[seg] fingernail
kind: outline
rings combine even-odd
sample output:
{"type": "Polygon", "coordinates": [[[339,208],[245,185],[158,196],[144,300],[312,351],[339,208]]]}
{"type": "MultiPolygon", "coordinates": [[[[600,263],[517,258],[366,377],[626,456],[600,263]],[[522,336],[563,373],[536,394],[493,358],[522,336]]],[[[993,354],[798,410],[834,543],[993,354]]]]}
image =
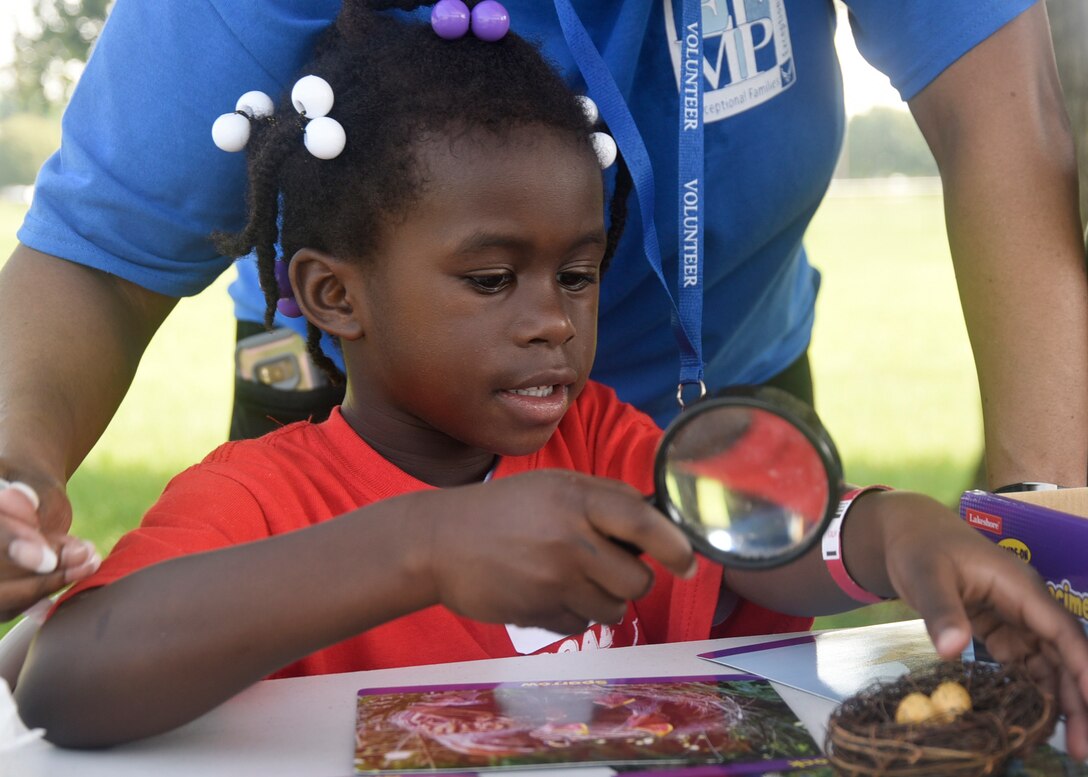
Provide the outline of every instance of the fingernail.
{"type": "Polygon", "coordinates": [[[85,540],[80,541],[66,543],[61,550],[61,564],[66,567],[72,567],[84,564],[98,552],[92,542],[85,540]]]}
{"type": "Polygon", "coordinates": [[[25,569],[40,574],[45,574],[53,571],[57,568],[58,560],[57,554],[49,546],[21,539],[15,539],[9,545],[8,554],[12,561],[25,569]]]}
{"type": "Polygon", "coordinates": [[[942,655],[948,655],[961,649],[960,644],[964,639],[963,633],[961,629],[953,627],[945,629],[938,634],[935,640],[935,647],[938,653],[942,655]]]}
{"type": "Polygon", "coordinates": [[[98,571],[102,560],[99,554],[95,552],[88,561],[81,565],[65,571],[65,582],[70,583],[85,579],[98,571]]]}
{"type": "Polygon", "coordinates": [[[26,496],[33,506],[36,512],[40,506],[40,499],[36,491],[30,486],[22,482],[14,481],[7,484],[7,487],[18,491],[26,496]]]}

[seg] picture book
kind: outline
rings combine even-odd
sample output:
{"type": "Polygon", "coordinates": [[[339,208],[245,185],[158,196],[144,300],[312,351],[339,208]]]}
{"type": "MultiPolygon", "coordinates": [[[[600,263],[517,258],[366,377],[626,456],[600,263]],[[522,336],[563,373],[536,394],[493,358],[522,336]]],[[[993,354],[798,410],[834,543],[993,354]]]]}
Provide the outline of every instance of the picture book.
{"type": "Polygon", "coordinates": [[[744,674],[609,680],[573,680],[417,687],[367,688],[358,691],[354,764],[356,774],[471,773],[504,769],[536,769],[566,766],[663,769],[706,764],[714,775],[780,773],[811,765],[822,756],[818,745],[768,681],[744,674]]]}

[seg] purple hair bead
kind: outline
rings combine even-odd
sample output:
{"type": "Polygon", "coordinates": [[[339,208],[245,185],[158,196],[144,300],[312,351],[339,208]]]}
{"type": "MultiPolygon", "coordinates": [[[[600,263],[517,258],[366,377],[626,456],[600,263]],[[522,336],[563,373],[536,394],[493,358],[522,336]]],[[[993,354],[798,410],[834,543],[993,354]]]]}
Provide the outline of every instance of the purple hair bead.
{"type": "Polygon", "coordinates": [[[277,308],[278,312],[287,317],[292,318],[298,318],[303,315],[294,297],[281,297],[277,302],[277,308]]]}
{"type": "Polygon", "coordinates": [[[293,296],[293,292],[289,277],[289,269],[288,262],[281,260],[274,261],[274,272],[279,294],[280,297],[293,296]]]}
{"type": "Polygon", "coordinates": [[[471,12],[471,27],[473,34],[478,38],[490,42],[496,41],[504,37],[509,30],[510,24],[510,18],[507,9],[496,0],[483,0],[474,7],[471,12]]]}
{"type": "Polygon", "coordinates": [[[431,25],[436,34],[443,39],[450,40],[461,38],[468,32],[470,25],[470,13],[466,4],[461,0],[439,0],[432,9],[431,18],[431,25]]]}

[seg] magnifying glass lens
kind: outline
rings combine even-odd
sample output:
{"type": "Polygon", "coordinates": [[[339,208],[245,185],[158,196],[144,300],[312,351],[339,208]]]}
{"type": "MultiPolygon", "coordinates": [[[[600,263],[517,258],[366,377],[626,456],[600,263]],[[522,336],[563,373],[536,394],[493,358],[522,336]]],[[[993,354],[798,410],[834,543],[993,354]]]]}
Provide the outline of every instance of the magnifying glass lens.
{"type": "Polygon", "coordinates": [[[836,476],[834,463],[798,422],[772,410],[749,403],[737,404],[713,400],[705,409],[680,418],[665,437],[658,455],[658,500],[670,516],[685,529],[699,550],[726,565],[759,567],[774,566],[797,556],[818,539],[830,515],[836,476]]]}

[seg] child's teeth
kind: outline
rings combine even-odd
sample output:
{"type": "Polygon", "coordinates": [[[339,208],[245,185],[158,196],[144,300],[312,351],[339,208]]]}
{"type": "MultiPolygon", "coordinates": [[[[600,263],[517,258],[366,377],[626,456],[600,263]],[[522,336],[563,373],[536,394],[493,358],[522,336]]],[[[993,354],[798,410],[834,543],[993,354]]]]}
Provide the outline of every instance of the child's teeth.
{"type": "Polygon", "coordinates": [[[550,396],[553,392],[553,386],[542,386],[523,389],[516,389],[511,392],[520,395],[524,395],[538,397],[543,397],[550,396]]]}

